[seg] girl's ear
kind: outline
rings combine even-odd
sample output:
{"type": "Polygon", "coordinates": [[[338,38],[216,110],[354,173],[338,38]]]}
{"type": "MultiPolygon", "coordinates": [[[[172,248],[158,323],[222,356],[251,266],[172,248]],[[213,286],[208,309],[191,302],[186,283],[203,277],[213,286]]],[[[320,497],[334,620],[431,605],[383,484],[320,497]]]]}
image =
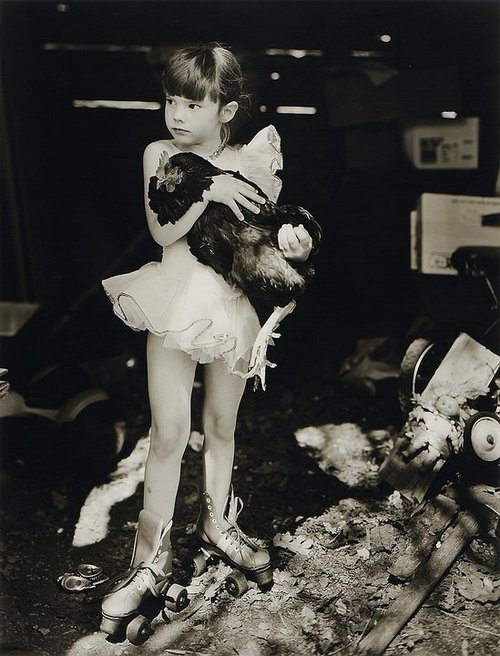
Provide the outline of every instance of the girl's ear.
{"type": "Polygon", "coordinates": [[[231,101],[222,107],[221,110],[220,115],[222,123],[226,123],[232,120],[237,111],[239,106],[237,101],[231,101]]]}

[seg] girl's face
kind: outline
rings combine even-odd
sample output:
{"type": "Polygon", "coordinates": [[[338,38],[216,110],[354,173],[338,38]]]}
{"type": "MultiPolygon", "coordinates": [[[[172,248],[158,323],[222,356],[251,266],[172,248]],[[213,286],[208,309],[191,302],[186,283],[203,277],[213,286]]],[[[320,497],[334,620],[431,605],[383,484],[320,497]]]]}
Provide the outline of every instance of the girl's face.
{"type": "Polygon", "coordinates": [[[172,135],[176,144],[182,149],[197,146],[212,148],[216,148],[220,140],[220,128],[225,119],[224,108],[220,108],[219,103],[214,102],[207,96],[201,101],[197,101],[178,96],[167,95],[165,107],[165,124],[172,135]]]}

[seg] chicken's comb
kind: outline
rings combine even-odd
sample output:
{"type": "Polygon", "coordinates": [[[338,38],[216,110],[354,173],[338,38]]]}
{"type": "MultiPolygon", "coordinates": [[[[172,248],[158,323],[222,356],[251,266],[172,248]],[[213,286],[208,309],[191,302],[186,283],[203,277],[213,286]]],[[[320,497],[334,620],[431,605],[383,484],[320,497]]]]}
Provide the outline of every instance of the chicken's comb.
{"type": "Polygon", "coordinates": [[[158,167],[156,173],[156,175],[158,178],[163,176],[165,168],[169,162],[169,156],[167,151],[163,151],[160,156],[158,167]]]}

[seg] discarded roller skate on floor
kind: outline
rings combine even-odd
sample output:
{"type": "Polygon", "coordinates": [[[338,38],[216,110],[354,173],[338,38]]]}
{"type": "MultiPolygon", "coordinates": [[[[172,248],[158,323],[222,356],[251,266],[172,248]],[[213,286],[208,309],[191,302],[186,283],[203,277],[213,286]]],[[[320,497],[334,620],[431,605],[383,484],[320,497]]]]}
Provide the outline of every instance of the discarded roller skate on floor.
{"type": "Polygon", "coordinates": [[[104,574],[101,566],[95,565],[88,563],[83,563],[78,565],[75,572],[65,573],[58,577],[57,581],[63,589],[69,592],[86,592],[96,588],[109,580],[109,577],[104,574]]]}

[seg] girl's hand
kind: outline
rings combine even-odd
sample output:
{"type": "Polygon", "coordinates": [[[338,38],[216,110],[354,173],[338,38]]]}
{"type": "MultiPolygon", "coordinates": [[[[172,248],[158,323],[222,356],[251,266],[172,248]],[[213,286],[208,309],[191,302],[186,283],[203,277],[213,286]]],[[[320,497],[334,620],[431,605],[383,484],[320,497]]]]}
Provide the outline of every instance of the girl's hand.
{"type": "Polygon", "coordinates": [[[251,185],[228,174],[218,175],[213,177],[213,182],[209,190],[204,195],[204,199],[212,201],[222,203],[228,206],[239,220],[243,220],[244,217],[239,207],[239,205],[257,214],[261,211],[257,204],[263,204],[266,202],[251,185]]]}
{"type": "Polygon", "coordinates": [[[301,223],[298,227],[294,227],[290,224],[284,224],[278,232],[278,244],[286,259],[296,262],[302,262],[307,260],[311,252],[313,245],[312,238],[301,223]]]}

